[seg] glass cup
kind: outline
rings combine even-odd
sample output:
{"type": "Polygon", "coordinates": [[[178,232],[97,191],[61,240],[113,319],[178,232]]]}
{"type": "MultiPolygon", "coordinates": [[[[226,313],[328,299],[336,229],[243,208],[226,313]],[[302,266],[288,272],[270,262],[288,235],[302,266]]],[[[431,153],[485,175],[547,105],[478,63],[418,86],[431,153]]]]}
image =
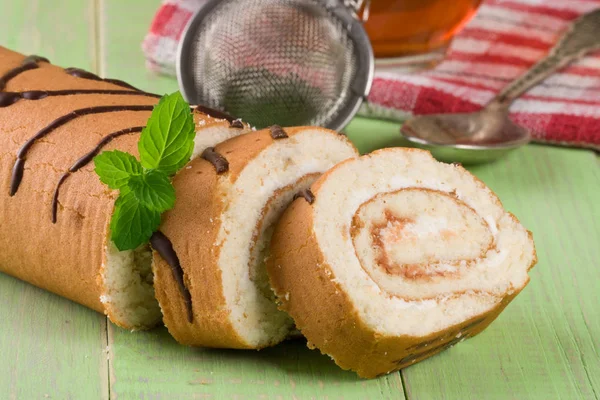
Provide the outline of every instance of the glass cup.
{"type": "Polygon", "coordinates": [[[482,0],[372,0],[365,2],[362,11],[362,16],[366,21],[364,26],[371,40],[378,68],[385,67],[403,67],[411,69],[417,69],[435,65],[443,59],[454,35],[461,30],[464,26],[474,15],[482,0]]]}

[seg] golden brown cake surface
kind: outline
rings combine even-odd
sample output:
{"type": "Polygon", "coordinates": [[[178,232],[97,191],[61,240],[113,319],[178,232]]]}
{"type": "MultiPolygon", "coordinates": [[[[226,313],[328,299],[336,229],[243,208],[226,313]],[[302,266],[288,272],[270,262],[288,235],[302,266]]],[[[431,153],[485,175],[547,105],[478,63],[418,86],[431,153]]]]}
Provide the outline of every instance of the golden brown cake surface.
{"type": "MultiPolygon", "coordinates": [[[[139,136],[160,96],[139,91],[124,82],[102,78],[75,68],[64,69],[53,65],[42,57],[27,57],[0,46],[0,247],[0,270],[108,315],[115,323],[131,328],[125,321],[119,321],[110,308],[110,304],[102,304],[101,298],[106,292],[102,280],[106,259],[108,229],[117,193],[101,183],[94,171],[93,156],[101,151],[117,149],[138,156],[137,144],[139,136]]],[[[196,111],[193,118],[199,130],[225,125],[229,128],[229,122],[218,120],[196,111]]],[[[228,135],[249,130],[234,128],[223,131],[228,135]]]]}

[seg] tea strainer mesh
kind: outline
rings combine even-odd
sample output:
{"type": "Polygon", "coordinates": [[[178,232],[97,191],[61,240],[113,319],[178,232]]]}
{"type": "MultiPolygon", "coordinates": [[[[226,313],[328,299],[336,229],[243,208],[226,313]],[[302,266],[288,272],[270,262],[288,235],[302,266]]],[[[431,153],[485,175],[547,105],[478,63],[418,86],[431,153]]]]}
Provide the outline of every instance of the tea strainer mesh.
{"type": "Polygon", "coordinates": [[[340,0],[211,0],[190,21],[184,32],[179,49],[177,69],[179,82],[184,97],[191,103],[204,105],[223,110],[260,128],[275,124],[284,126],[305,125],[319,125],[339,130],[353,117],[369,90],[373,73],[373,53],[367,36],[361,24],[340,0]]]}

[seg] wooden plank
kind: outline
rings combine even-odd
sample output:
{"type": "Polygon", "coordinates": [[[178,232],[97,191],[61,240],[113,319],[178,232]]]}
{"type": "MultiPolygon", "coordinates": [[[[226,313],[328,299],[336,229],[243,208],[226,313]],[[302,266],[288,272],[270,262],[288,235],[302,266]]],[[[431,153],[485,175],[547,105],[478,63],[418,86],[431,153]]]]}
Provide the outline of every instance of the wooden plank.
{"type": "MultiPolygon", "coordinates": [[[[107,341],[105,317],[95,312],[6,275],[0,274],[0,352],[2,360],[0,367],[0,397],[11,399],[79,399],[108,398],[108,363],[105,351],[107,341]]],[[[94,9],[93,1],[65,2],[49,2],[37,0],[20,1],[0,1],[0,44],[24,53],[44,55],[58,65],[75,65],[94,70],[96,63],[94,55],[96,47],[94,9]]]]}
{"type": "Polygon", "coordinates": [[[106,318],[91,310],[65,299],[3,274],[0,274],[0,352],[2,359],[0,366],[0,397],[7,399],[85,399],[108,398],[108,365],[106,351],[106,318]]]}
{"type": "Polygon", "coordinates": [[[144,37],[149,28],[153,17],[160,4],[160,0],[130,0],[126,1],[114,0],[99,0],[100,21],[99,30],[100,46],[99,53],[100,71],[103,76],[121,79],[131,83],[140,89],[162,94],[178,91],[177,81],[173,78],[161,76],[146,70],[141,44],[144,37]]]}
{"type": "Polygon", "coordinates": [[[210,349],[196,349],[178,345],[163,328],[144,333],[130,333],[111,325],[109,331],[111,342],[111,394],[121,398],[152,399],[222,399],[226,398],[239,399],[340,399],[344,398],[371,399],[403,399],[402,381],[398,373],[370,381],[358,379],[354,373],[341,370],[327,357],[308,349],[303,341],[288,342],[278,346],[260,351],[245,351],[210,349]]]}

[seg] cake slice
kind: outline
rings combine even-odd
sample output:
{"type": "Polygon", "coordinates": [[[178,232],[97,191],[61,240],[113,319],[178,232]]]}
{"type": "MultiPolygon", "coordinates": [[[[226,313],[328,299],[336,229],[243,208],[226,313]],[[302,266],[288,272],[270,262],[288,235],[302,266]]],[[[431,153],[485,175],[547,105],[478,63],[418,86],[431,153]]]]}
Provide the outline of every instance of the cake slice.
{"type": "Polygon", "coordinates": [[[529,281],[528,270],[537,262],[532,236],[513,215],[505,211],[494,193],[462,167],[438,162],[425,150],[395,148],[382,150],[341,163],[322,176],[288,208],[277,225],[271,241],[271,253],[267,268],[271,283],[283,310],[290,314],[310,345],[330,356],[341,368],[354,370],[362,377],[370,378],[411,365],[479,332],[488,326],[529,281]]]}
{"type": "MultiPolygon", "coordinates": [[[[135,250],[119,251],[109,239],[107,231],[105,260],[102,265],[101,278],[102,291],[100,298],[110,319],[118,325],[130,329],[144,329],[152,327],[161,321],[162,315],[155,296],[151,249],[149,245],[144,245],[135,250]]],[[[196,126],[196,136],[194,142],[194,149],[192,157],[197,157],[207,148],[215,145],[221,141],[251,132],[252,128],[248,125],[219,112],[199,105],[194,110],[193,115],[196,126]]]]}
{"type": "Polygon", "coordinates": [[[174,177],[173,184],[177,192],[177,200],[174,208],[164,214],[159,233],[153,237],[155,290],[164,316],[164,322],[172,336],[182,344],[209,347],[257,349],[273,345],[283,340],[294,326],[288,315],[277,309],[264,266],[274,225],[295,194],[307,188],[317,177],[337,163],[357,156],[356,150],[345,137],[327,129],[310,127],[284,128],[274,127],[233,138],[203,152],[201,157],[193,160],[174,177]]]}

